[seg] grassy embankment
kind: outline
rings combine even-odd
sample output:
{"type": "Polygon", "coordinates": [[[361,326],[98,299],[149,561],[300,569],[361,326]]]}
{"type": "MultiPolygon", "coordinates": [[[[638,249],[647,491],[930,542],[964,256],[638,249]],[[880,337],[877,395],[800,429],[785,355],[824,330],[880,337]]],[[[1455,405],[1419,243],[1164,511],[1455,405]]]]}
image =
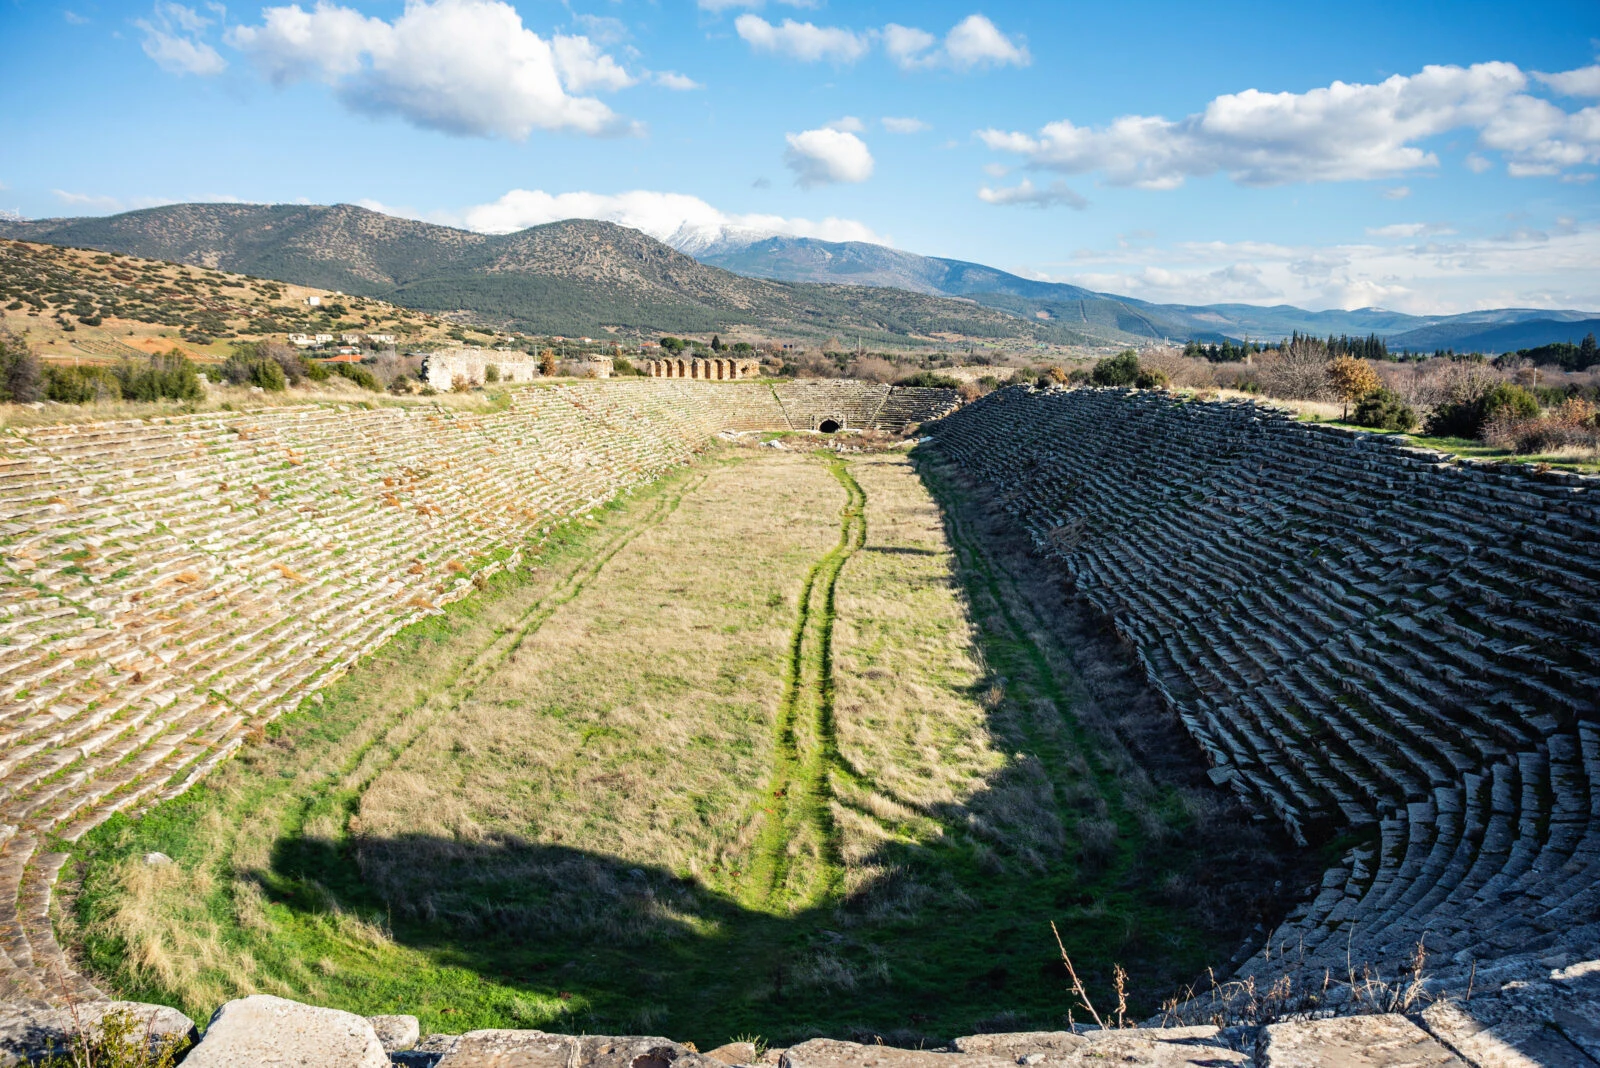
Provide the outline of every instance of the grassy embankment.
{"type": "Polygon", "coordinates": [[[305,709],[278,722],[206,785],[137,821],[115,820],[83,843],[88,872],[78,910],[90,962],[124,995],[177,1002],[200,1019],[224,998],[254,989],[367,1012],[413,1011],[431,1031],[493,1026],[668,1034],[708,1046],[745,1033],[782,1043],[811,1033],[946,1037],[986,1026],[1059,1026],[1070,1003],[1046,924],[1058,920],[1081,972],[1104,984],[1115,961],[1128,964],[1142,1009],[1229,952],[1256,916],[1228,880],[1247,868],[1271,879],[1272,864],[1238,850],[1260,832],[1228,823],[1213,796],[1139,770],[1076,674],[1069,643],[1050,615],[1048,582],[1017,579],[1018,559],[993,557],[981,516],[956,484],[929,466],[925,485],[904,455],[822,456],[733,450],[638,492],[588,524],[570,524],[534,572],[497,578],[488,590],[411,629],[305,709]],[[145,867],[146,850],[165,851],[177,864],[145,867]]]}

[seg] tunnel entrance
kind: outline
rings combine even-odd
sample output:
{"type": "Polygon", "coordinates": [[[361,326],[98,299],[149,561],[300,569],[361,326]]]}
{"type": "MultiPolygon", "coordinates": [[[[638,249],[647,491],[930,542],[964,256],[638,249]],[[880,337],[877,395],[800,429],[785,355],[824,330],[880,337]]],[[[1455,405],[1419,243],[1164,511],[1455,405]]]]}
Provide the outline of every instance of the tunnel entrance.
{"type": "Polygon", "coordinates": [[[818,426],[819,431],[823,433],[830,434],[837,432],[841,428],[839,422],[833,419],[824,419],[818,426]]]}

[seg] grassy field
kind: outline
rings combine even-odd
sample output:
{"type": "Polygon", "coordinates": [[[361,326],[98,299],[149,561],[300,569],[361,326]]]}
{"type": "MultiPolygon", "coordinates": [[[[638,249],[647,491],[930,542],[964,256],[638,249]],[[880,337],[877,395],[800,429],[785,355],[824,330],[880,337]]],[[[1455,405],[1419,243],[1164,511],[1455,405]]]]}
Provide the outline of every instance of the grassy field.
{"type": "Polygon", "coordinates": [[[1112,648],[951,473],[900,452],[840,454],[729,448],[561,531],[532,570],[495,578],[489,589],[406,632],[314,702],[275,724],[202,787],[137,821],[113,820],[80,846],[85,878],[69,934],[119,994],[178,1003],[201,1020],[222,1000],[253,989],[368,1012],[415,1012],[435,1032],[503,1025],[607,1033],[662,1033],[708,1046],[747,1034],[781,1044],[815,1033],[873,1036],[908,1045],[990,1027],[1059,1027],[1072,1003],[1048,925],[1057,920],[1080,972],[1105,993],[1116,962],[1131,971],[1136,1010],[1149,1010],[1209,964],[1221,964],[1299,879],[1277,842],[1204,783],[1189,744],[1112,648]],[[148,850],[166,852],[177,864],[145,866],[148,850]]]}

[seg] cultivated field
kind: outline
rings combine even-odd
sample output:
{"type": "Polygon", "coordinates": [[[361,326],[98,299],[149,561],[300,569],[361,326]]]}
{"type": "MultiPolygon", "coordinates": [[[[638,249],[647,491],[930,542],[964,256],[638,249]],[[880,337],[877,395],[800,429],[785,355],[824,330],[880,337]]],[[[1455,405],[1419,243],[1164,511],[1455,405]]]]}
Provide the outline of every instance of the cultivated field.
{"type": "Polygon", "coordinates": [[[728,447],[562,529],[527,567],[408,630],[302,711],[280,719],[207,783],[135,822],[116,818],[81,843],[89,859],[73,932],[98,975],[121,994],[174,1002],[201,1019],[224,999],[252,989],[365,1012],[412,1011],[436,1032],[506,1025],[599,1033],[667,1033],[709,1046],[745,1033],[781,1043],[811,1033],[946,1037],[986,1027],[1061,1026],[1071,1001],[1047,924],[1056,920],[1082,974],[1105,990],[1117,961],[1131,970],[1137,1009],[1149,1009],[1208,964],[1223,964],[1254,924],[1276,919],[1272,883],[1299,887],[1268,832],[1205,782],[1189,741],[1138,680],[950,473],[899,451],[862,454],[728,447]],[[155,849],[177,863],[145,863],[155,849]]]}

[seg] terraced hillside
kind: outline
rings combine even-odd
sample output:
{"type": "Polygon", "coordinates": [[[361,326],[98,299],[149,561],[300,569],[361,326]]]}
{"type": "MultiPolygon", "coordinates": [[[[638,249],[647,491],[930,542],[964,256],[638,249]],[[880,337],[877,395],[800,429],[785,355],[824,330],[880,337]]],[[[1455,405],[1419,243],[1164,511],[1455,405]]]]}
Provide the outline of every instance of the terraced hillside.
{"type": "Polygon", "coordinates": [[[1163,393],[1010,388],[957,412],[935,428],[937,454],[980,483],[1076,591],[1104,615],[1209,757],[1211,775],[1305,842],[1351,842],[1341,861],[1243,969],[1266,986],[1287,971],[1311,987],[1369,965],[1390,979],[1410,966],[1421,943],[1431,984],[1459,993],[1600,956],[1600,708],[1600,486],[1592,478],[1463,464],[1383,438],[1318,428],[1250,403],[1187,403],[1163,393]]]}

